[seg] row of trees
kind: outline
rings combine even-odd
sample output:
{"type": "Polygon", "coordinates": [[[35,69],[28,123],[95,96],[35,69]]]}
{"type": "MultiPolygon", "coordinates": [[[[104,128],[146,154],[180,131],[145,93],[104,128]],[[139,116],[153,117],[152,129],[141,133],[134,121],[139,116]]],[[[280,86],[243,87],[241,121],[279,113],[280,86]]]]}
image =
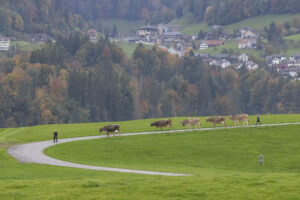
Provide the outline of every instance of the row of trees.
{"type": "Polygon", "coordinates": [[[300,113],[300,108],[298,102],[300,95],[300,82],[284,79],[274,73],[261,69],[250,71],[243,69],[237,71],[230,68],[223,70],[213,68],[203,63],[201,59],[190,54],[180,58],[160,49],[155,46],[148,50],[141,45],[136,48],[132,58],[126,57],[122,50],[102,37],[96,44],[91,43],[78,33],[67,38],[62,38],[55,44],[49,44],[44,48],[36,50],[31,53],[23,53],[10,58],[2,57],[0,61],[0,126],[4,127],[34,125],[39,124],[89,122],[124,120],[157,117],[210,115],[221,115],[245,112],[251,114],[258,112],[263,113],[300,113]]]}

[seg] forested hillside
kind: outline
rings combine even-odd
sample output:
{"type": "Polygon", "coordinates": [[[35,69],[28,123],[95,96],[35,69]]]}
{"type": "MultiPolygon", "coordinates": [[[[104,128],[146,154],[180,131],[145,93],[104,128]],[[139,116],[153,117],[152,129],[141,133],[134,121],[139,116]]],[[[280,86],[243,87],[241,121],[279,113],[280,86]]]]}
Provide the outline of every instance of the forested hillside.
{"type": "MultiPolygon", "coordinates": [[[[159,117],[206,115],[221,115],[245,112],[251,114],[258,112],[263,113],[299,113],[300,83],[280,76],[268,67],[249,71],[245,69],[235,70],[231,68],[221,70],[204,63],[200,57],[195,57],[192,50],[182,57],[172,55],[156,46],[145,48],[141,45],[136,48],[132,57],[127,57],[124,52],[107,38],[100,38],[97,43],[90,42],[86,35],[86,29],[96,26],[95,22],[99,19],[114,19],[145,20],[145,23],[166,23],[174,19],[187,15],[193,16],[194,21],[205,21],[209,24],[225,24],[256,15],[271,13],[289,13],[300,12],[299,0],[288,0],[284,1],[276,0],[215,0],[211,1],[205,0],[142,0],[0,0],[0,33],[13,39],[21,40],[29,33],[46,33],[53,36],[57,42],[41,46],[37,44],[34,51],[19,51],[11,50],[6,53],[0,52],[0,127],[11,127],[41,124],[87,122],[109,121],[159,117]]],[[[279,32],[274,23],[267,29],[270,34],[269,41],[276,40],[273,45],[278,44],[279,32]]]]}
{"type": "Polygon", "coordinates": [[[156,47],[149,49],[139,46],[135,51],[132,58],[125,57],[124,52],[106,39],[100,39],[96,44],[92,43],[83,35],[76,33],[67,38],[59,38],[55,44],[49,44],[42,48],[32,52],[18,54],[11,58],[3,56],[0,61],[0,127],[6,127],[23,126],[40,124],[109,121],[156,117],[207,115],[218,115],[245,112],[251,114],[258,112],[263,113],[294,113],[299,112],[300,82],[292,81],[278,76],[263,69],[248,71],[244,69],[237,71],[230,69],[222,70],[205,65],[200,58],[189,55],[180,58],[156,47]]]}
{"type": "Polygon", "coordinates": [[[82,29],[91,26],[95,27],[95,21],[99,19],[116,19],[139,20],[145,20],[145,23],[155,24],[162,23],[167,23],[176,18],[180,18],[185,15],[191,16],[195,22],[200,22],[204,21],[210,25],[218,24],[221,25],[229,24],[246,18],[264,14],[300,13],[300,1],[296,0],[186,0],[188,1],[180,0],[119,0],[8,0],[0,0],[0,32],[7,35],[20,37],[23,35],[18,33],[25,33],[41,32],[54,33],[72,30],[76,28],[82,29]]]}

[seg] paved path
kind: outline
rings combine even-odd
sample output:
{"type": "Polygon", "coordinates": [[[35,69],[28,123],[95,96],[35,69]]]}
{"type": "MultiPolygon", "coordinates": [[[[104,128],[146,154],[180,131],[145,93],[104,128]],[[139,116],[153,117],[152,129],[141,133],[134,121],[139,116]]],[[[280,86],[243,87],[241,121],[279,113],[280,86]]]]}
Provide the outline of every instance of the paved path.
{"type": "MultiPolygon", "coordinates": [[[[45,155],[43,151],[47,148],[54,145],[64,143],[76,141],[97,139],[104,138],[108,137],[105,134],[100,136],[92,136],[72,138],[64,139],[60,139],[58,143],[53,143],[52,140],[50,141],[37,142],[13,146],[7,149],[8,153],[22,163],[29,163],[44,164],[58,166],[70,167],[86,169],[95,170],[115,172],[128,173],[133,173],[151,175],[178,176],[188,176],[191,174],[186,174],[172,173],[162,172],[146,171],[126,169],[114,168],[95,166],[85,165],[68,162],[55,159],[45,155]]],[[[225,127],[193,129],[163,131],[135,133],[120,134],[116,136],[122,137],[129,136],[141,135],[156,134],[169,133],[182,132],[203,131],[223,129],[241,128],[242,126],[234,126],[230,127],[225,127]]],[[[245,127],[260,127],[273,126],[296,125],[300,125],[300,122],[296,123],[286,123],[276,124],[254,125],[244,126],[245,127]]]]}

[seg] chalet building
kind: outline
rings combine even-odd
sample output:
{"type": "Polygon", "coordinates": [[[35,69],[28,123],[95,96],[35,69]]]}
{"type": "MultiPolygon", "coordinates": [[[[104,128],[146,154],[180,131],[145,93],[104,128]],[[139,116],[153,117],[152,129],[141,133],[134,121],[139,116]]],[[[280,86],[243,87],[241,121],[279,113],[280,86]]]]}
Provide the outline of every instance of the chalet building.
{"type": "Polygon", "coordinates": [[[8,51],[10,46],[10,39],[6,37],[1,37],[0,35],[0,51],[8,51]]]}
{"type": "Polygon", "coordinates": [[[44,44],[49,42],[54,43],[55,41],[52,37],[47,34],[42,33],[39,33],[35,34],[28,34],[27,37],[27,41],[40,44],[44,44]]]}
{"type": "Polygon", "coordinates": [[[256,48],[257,42],[257,40],[252,38],[253,39],[242,39],[239,41],[238,48],[241,49],[251,49],[256,48]]]}
{"type": "Polygon", "coordinates": [[[97,38],[97,31],[94,29],[89,29],[87,33],[87,35],[90,41],[96,43],[98,39],[97,38]]]}
{"type": "Polygon", "coordinates": [[[147,42],[157,42],[158,38],[159,32],[158,28],[154,26],[148,26],[144,27],[141,27],[138,31],[138,35],[140,39],[141,40],[147,42]]]}
{"type": "Polygon", "coordinates": [[[241,39],[242,38],[255,38],[259,37],[259,34],[256,32],[257,31],[251,28],[244,28],[240,30],[241,39]]]}

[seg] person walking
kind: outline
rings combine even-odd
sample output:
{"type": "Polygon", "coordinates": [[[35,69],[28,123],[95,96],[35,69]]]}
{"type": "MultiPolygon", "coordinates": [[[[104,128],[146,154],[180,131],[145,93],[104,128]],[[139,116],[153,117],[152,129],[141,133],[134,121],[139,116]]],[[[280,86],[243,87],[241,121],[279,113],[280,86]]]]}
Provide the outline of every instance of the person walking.
{"type": "Polygon", "coordinates": [[[261,124],[260,118],[260,114],[258,112],[257,115],[257,117],[256,126],[258,123],[261,124]]]}
{"type": "Polygon", "coordinates": [[[56,129],[55,130],[53,133],[53,143],[57,143],[58,139],[58,133],[56,129]]]}

